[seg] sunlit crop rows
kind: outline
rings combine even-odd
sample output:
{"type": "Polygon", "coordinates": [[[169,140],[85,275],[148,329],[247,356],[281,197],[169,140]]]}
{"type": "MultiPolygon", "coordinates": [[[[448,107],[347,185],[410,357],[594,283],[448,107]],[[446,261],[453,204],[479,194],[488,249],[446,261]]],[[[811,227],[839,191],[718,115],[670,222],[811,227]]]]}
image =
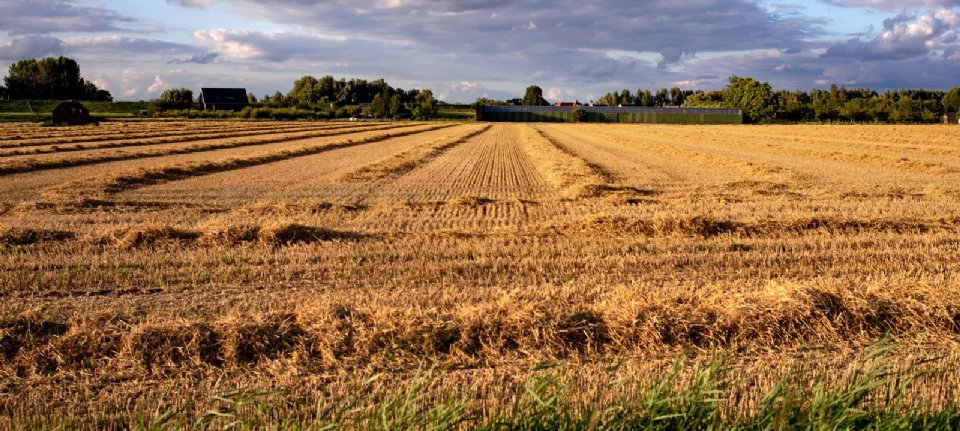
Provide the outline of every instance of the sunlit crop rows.
{"type": "MultiPolygon", "coordinates": [[[[583,388],[583,402],[608,379],[637,383],[681,356],[695,363],[725,351],[731,362],[728,412],[748,415],[785,371],[802,368],[825,369],[840,379],[860,350],[888,332],[897,343],[898,364],[935,356],[949,370],[960,364],[960,236],[960,128],[933,126],[696,126],[576,124],[133,122],[72,129],[10,124],[0,127],[0,343],[1,417],[54,414],[122,416],[192,402],[199,406],[228,387],[283,391],[296,401],[295,415],[352,392],[351,385],[384,371],[381,390],[406,381],[421,367],[434,368],[452,391],[494,404],[507,403],[533,365],[561,360],[567,377],[583,388]]],[[[911,388],[911,397],[937,405],[960,399],[958,375],[950,370],[911,388]]]]}

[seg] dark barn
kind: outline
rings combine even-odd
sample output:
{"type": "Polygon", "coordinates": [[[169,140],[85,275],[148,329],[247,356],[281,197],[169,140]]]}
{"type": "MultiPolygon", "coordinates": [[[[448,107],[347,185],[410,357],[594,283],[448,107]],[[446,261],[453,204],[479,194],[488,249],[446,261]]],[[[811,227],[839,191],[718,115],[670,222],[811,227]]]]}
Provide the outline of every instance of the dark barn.
{"type": "Polygon", "coordinates": [[[58,125],[66,124],[69,125],[80,125],[87,124],[91,122],[88,109],[78,102],[72,101],[67,101],[59,104],[52,112],[52,120],[53,124],[58,125]]]}
{"type": "Polygon", "coordinates": [[[220,110],[240,110],[248,105],[248,99],[246,90],[242,88],[201,88],[200,101],[204,110],[209,110],[213,111],[220,110]]]}

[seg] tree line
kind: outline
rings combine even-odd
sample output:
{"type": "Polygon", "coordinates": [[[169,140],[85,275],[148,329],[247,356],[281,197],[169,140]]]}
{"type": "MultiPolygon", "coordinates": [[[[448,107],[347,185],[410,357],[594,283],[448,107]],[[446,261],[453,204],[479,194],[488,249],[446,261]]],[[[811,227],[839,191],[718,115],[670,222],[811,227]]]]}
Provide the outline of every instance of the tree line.
{"type": "MultiPolygon", "coordinates": [[[[356,105],[366,105],[366,111],[370,116],[380,118],[384,117],[426,119],[436,115],[438,107],[431,90],[393,88],[382,79],[371,81],[355,78],[349,80],[342,78],[338,80],[328,75],[318,79],[311,76],[304,76],[294,82],[291,90],[285,94],[279,91],[265,95],[259,99],[252,93],[248,93],[248,101],[253,107],[274,108],[284,108],[319,111],[335,111],[334,116],[340,117],[358,115],[360,111],[356,105]]],[[[184,88],[172,88],[164,91],[156,102],[158,110],[178,110],[191,108],[195,100],[192,90],[184,88]]]]}
{"type": "MultiPolygon", "coordinates": [[[[367,113],[374,117],[384,117],[426,119],[437,114],[437,103],[430,89],[413,89],[407,90],[392,87],[383,79],[369,81],[357,78],[348,79],[344,78],[336,79],[329,74],[318,78],[307,75],[293,82],[293,88],[285,95],[278,91],[271,96],[266,94],[259,102],[269,106],[311,109],[319,107],[340,108],[357,105],[368,105],[367,113]]],[[[250,102],[257,102],[254,97],[250,102]]]]}
{"type": "Polygon", "coordinates": [[[814,89],[810,91],[774,90],[768,82],[761,82],[749,77],[732,76],[725,88],[713,91],[670,89],[661,89],[654,92],[642,89],[631,95],[629,90],[607,93],[596,102],[601,105],[618,106],[647,106],[652,107],[679,106],[693,108],[733,108],[742,110],[746,121],[756,123],[785,122],[856,122],[895,123],[929,123],[938,122],[944,113],[960,111],[960,86],[948,91],[918,89],[889,91],[882,93],[863,88],[849,89],[834,84],[828,89],[814,89]]]}
{"type": "Polygon", "coordinates": [[[18,61],[10,65],[7,75],[4,79],[4,86],[0,86],[0,97],[13,100],[72,100],[95,101],[112,101],[114,97],[107,91],[99,88],[93,83],[82,78],[79,65],[75,60],[61,56],[38,59],[27,59],[18,61]]]}

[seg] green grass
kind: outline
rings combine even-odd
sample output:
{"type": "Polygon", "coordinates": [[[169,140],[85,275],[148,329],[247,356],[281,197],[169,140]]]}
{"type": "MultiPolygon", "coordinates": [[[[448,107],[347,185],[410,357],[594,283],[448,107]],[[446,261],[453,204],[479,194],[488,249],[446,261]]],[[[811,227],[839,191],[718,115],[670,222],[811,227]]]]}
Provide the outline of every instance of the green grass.
{"type": "MultiPolygon", "coordinates": [[[[53,110],[60,102],[47,100],[39,101],[9,100],[0,100],[0,122],[9,122],[14,121],[25,122],[40,122],[48,120],[53,110]]],[[[87,102],[80,102],[89,109],[91,116],[99,118],[136,117],[141,117],[141,111],[152,111],[150,102],[87,102]]]]}
{"type": "Polygon", "coordinates": [[[723,357],[697,367],[680,361],[647,384],[626,390],[622,381],[609,381],[586,400],[575,388],[561,379],[563,366],[552,362],[534,368],[512,398],[492,408],[480,406],[481,402],[444,390],[437,372],[420,370],[399,387],[381,381],[385,376],[377,374],[357,384],[349,396],[328,402],[318,401],[314,407],[297,406],[295,401],[278,391],[231,390],[210,399],[206,405],[186,404],[178,408],[141,410],[132,417],[43,419],[16,424],[22,429],[67,429],[97,427],[107,424],[146,430],[177,429],[288,429],[441,430],[452,429],[509,430],[895,430],[960,429],[960,411],[955,404],[935,409],[920,403],[907,403],[904,393],[918,378],[934,376],[935,370],[921,362],[897,372],[891,365],[892,344],[882,341],[869,348],[854,373],[837,383],[826,384],[827,375],[799,373],[788,375],[766,394],[757,411],[745,416],[724,415],[721,407],[728,382],[723,357]]]}

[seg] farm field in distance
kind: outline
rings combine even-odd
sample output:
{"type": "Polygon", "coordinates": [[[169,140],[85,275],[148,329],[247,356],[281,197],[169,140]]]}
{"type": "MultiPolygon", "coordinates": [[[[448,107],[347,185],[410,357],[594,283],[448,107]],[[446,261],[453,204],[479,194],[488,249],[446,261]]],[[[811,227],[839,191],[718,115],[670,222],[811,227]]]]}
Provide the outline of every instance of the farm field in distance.
{"type": "MultiPolygon", "coordinates": [[[[748,418],[764,408],[765,397],[790,376],[812,376],[840,386],[872,358],[869,347],[887,334],[892,345],[882,365],[893,371],[933,368],[904,389],[903,400],[937,410],[960,401],[960,126],[668,126],[668,125],[410,122],[103,122],[99,127],[42,128],[29,123],[0,123],[0,428],[57,426],[124,428],[159,423],[221,425],[236,421],[316,425],[369,413],[400,398],[416,399],[414,412],[440,418],[429,406],[451,406],[463,429],[479,425],[536,393],[557,395],[570,408],[595,408],[644,387],[680,363],[669,386],[694,383],[722,357],[721,374],[704,393],[722,400],[713,403],[725,418],[748,418]]],[[[895,382],[881,385],[866,398],[868,407],[894,389],[895,382]]],[[[817,380],[799,378],[796,384],[814,386],[817,380]]]]}

